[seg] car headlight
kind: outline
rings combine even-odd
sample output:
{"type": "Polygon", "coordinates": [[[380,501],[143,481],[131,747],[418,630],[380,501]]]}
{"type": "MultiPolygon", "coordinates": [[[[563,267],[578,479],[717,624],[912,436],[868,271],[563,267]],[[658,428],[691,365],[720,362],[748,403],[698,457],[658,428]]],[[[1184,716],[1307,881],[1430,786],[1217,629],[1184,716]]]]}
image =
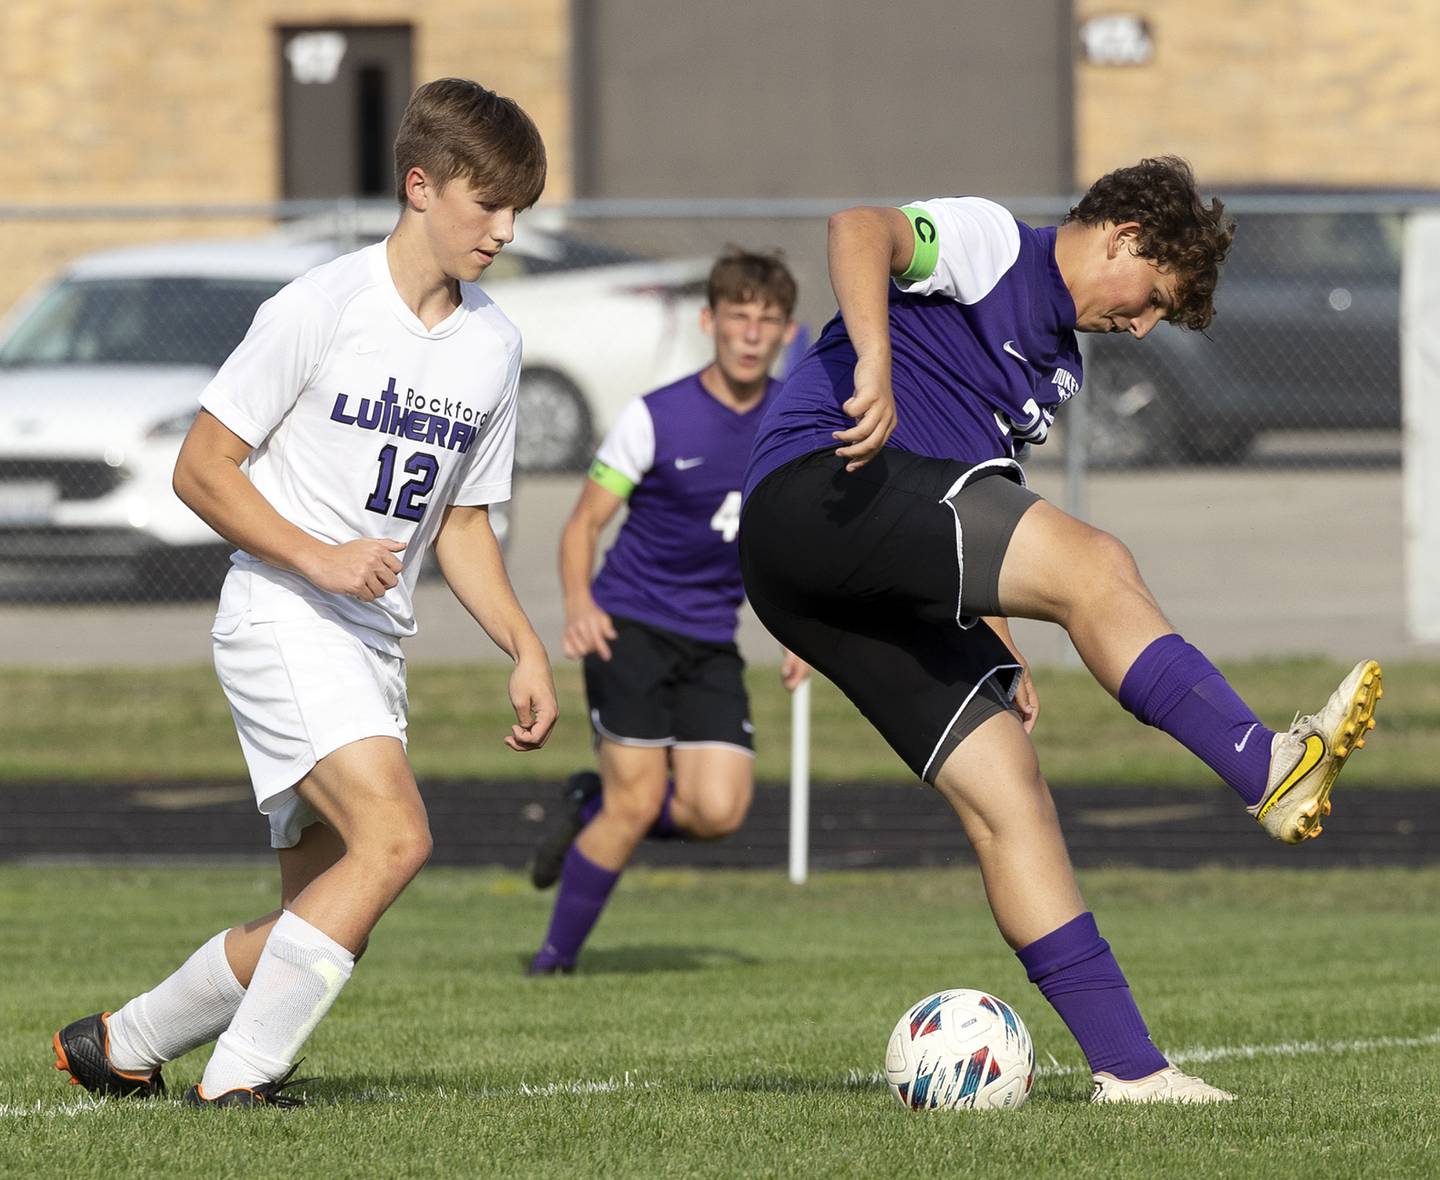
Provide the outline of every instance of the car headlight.
{"type": "Polygon", "coordinates": [[[148,430],[145,437],[149,440],[183,437],[188,431],[196,416],[196,411],[191,410],[173,416],[157,423],[148,430]]]}

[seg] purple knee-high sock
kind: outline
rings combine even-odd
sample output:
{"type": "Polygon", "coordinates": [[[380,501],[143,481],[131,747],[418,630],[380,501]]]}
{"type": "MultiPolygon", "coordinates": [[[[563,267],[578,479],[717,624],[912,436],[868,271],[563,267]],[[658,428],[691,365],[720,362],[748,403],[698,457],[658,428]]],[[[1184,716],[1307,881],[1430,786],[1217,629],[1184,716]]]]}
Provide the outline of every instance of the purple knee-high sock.
{"type": "Polygon", "coordinates": [[[553,914],[543,945],[532,961],[532,968],[541,970],[574,965],[583,944],[596,923],[621,873],[600,868],[573,845],[565,857],[553,914]]]}
{"type": "Polygon", "coordinates": [[[1118,695],[1120,704],[1140,720],[1169,734],[1213,769],[1249,806],[1258,802],[1266,790],[1273,732],[1262,724],[1214,666],[1202,653],[1174,633],[1157,638],[1142,652],[1124,676],[1118,695]]]}
{"type": "Polygon", "coordinates": [[[1085,913],[1016,952],[1030,979],[1057,1011],[1080,1045],[1092,1072],[1107,1072],[1122,1080],[1141,1079],[1169,1065],[1150,1039],[1149,1032],[1107,942],[1100,937],[1092,913],[1085,913]]]}
{"type": "Polygon", "coordinates": [[[646,834],[646,838],[652,840],[662,840],[683,839],[688,833],[676,823],[673,817],[672,806],[675,794],[674,780],[668,780],[665,795],[660,813],[646,834]]]}

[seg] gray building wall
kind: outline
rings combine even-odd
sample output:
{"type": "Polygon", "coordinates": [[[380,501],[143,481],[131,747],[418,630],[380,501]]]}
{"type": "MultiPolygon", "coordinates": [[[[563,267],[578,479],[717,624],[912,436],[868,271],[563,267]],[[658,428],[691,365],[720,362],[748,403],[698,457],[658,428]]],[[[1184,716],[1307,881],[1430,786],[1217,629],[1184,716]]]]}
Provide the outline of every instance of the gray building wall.
{"type": "Polygon", "coordinates": [[[893,6],[854,0],[736,0],[706,4],[678,0],[573,0],[576,195],[584,197],[876,197],[979,193],[998,195],[1070,192],[1073,171],[1071,0],[912,0],[893,6]]]}

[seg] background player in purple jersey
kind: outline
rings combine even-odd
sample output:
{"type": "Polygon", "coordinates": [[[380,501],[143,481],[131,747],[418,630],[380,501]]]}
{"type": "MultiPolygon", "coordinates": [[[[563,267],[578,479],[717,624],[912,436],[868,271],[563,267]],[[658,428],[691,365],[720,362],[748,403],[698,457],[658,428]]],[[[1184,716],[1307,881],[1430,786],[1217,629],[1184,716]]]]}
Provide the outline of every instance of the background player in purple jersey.
{"type": "MultiPolygon", "coordinates": [[[[735,633],[744,594],[736,545],[743,479],[758,420],[777,385],[768,375],[781,349],[794,338],[795,280],[777,256],[731,251],[712,267],[701,325],[714,338],[715,358],[704,370],[629,403],[601,447],[561,539],[560,564],[566,608],[565,655],[582,659],[600,771],[577,774],[567,787],[562,816],[539,843],[532,875],[537,888],[561,882],[549,930],[529,969],[532,975],[569,971],[631,854],[645,836],[714,839],[735,832],[747,813],[753,790],[753,735],[735,633]],[[599,574],[591,581],[598,536],[623,504],[629,512],[599,574]]],[[[808,669],[787,651],[780,675],[792,690],[808,669]]]]}
{"type": "Polygon", "coordinates": [[[1043,619],[1063,626],[1092,673],[1135,717],[1172,735],[1217,772],[1271,836],[1291,844],[1319,834],[1335,776],[1371,726],[1380,688],[1379,664],[1362,660],[1320,710],[1278,733],[1265,727],[1206,658],[1172,631],[1123,544],[1046,503],[1026,489],[1016,455],[1021,443],[1043,443],[1056,407],[1078,391],[1082,375],[1074,331],[1148,333],[1162,318],[1196,330],[1210,323],[1219,269],[1234,235],[1220,201],[1202,202],[1186,162],[1168,156],[1116,171],[1098,180],[1059,228],[1031,228],[992,202],[967,197],[922,202],[903,209],[857,208],[833,216],[829,232],[831,275],[840,310],[773,400],[761,425],[748,477],[740,543],[746,588],[759,617],[779,639],[840,685],[910,766],[953,804],[976,851],[996,922],[1029,974],[1077,1037],[1093,1072],[1095,1101],[1224,1101],[1233,1097],[1170,1066],[1154,1045],[1113,955],[1084,905],[1029,735],[1039,703],[1003,616],[1043,619]]]}

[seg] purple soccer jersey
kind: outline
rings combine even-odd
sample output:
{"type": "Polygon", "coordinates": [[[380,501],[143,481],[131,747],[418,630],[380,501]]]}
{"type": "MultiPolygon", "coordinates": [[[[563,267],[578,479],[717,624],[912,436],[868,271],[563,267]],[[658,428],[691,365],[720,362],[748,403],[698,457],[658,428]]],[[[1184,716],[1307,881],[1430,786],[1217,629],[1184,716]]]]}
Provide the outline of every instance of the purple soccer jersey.
{"type": "MultiPolygon", "coordinates": [[[[917,262],[889,288],[889,321],[892,346],[892,380],[898,423],[886,446],[971,464],[1014,455],[1020,443],[1043,443],[1057,406],[1079,391],[1082,378],[1081,359],[1074,332],[1075,307],[1054,259],[1055,229],[1026,226],[996,204],[976,198],[951,198],[917,203],[904,209],[917,233],[917,262]],[[923,258],[925,245],[939,247],[923,258]]],[[[770,403],[758,434],[744,490],[746,494],[774,469],[813,450],[838,447],[831,434],[855,425],[840,407],[852,395],[856,353],[841,316],[837,313],[770,403]]]]}
{"type": "Polygon", "coordinates": [[[590,478],[628,498],[628,514],[591,587],[595,600],[605,611],[707,642],[733,642],[744,592],[737,545],[741,492],[751,448],[765,407],[772,401],[780,383],[771,380],[761,401],[743,413],[728,408],[706,391],[696,373],[642,397],[627,407],[600,449],[590,478]]]}

